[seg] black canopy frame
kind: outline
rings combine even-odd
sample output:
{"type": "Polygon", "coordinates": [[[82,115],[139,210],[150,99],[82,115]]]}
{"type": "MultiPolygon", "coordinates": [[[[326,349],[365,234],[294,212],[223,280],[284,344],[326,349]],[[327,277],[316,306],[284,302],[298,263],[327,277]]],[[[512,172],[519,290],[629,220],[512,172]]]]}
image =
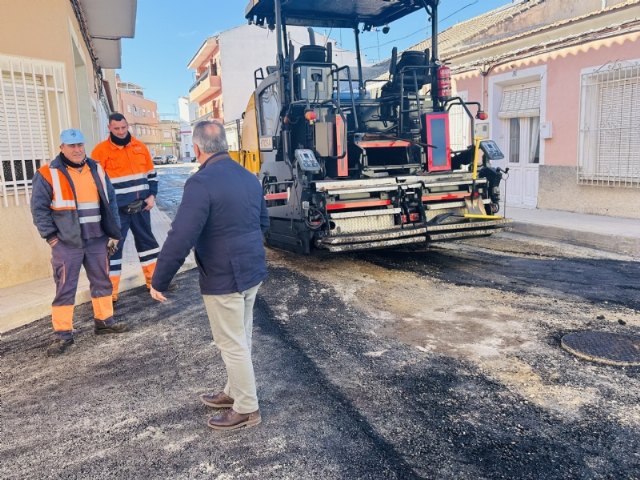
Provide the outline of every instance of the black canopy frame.
{"type": "Polygon", "coordinates": [[[246,8],[245,17],[252,23],[272,25],[276,25],[276,3],[280,3],[281,15],[288,25],[334,28],[356,28],[360,23],[370,27],[376,27],[383,26],[421,9],[431,10],[438,5],[439,0],[306,0],[251,0],[246,8]]]}
{"type": "MultiPolygon", "coordinates": [[[[439,0],[250,0],[245,11],[245,16],[249,22],[259,25],[266,25],[277,32],[278,68],[284,75],[285,58],[289,55],[287,41],[287,25],[327,28],[352,28],[355,34],[358,73],[359,91],[363,92],[362,65],[359,38],[360,32],[383,26],[420,10],[425,9],[431,22],[432,40],[430,64],[432,69],[439,63],[438,58],[437,31],[439,0]]],[[[431,92],[435,92],[434,84],[431,92]]]]}

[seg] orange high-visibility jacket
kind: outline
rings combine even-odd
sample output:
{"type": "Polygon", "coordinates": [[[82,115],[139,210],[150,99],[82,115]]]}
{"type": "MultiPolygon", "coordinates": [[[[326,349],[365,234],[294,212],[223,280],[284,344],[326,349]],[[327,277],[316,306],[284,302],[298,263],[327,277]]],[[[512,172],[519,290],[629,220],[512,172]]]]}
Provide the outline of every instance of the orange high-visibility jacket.
{"type": "Polygon", "coordinates": [[[123,207],[139,199],[145,199],[151,195],[157,195],[158,185],[157,175],[148,148],[132,135],[130,143],[123,147],[115,144],[109,139],[98,144],[92,152],[91,157],[99,162],[106,172],[115,188],[118,206],[123,207]]]}
{"type": "MultiPolygon", "coordinates": [[[[34,223],[42,237],[48,240],[56,235],[63,243],[81,248],[83,245],[76,193],[71,179],[59,155],[48,165],[43,165],[33,177],[31,203],[31,210],[34,223]]],[[[101,227],[107,236],[117,239],[121,238],[118,210],[115,201],[115,193],[111,183],[100,165],[90,159],[86,159],[87,166],[90,170],[97,188],[100,201],[101,227]]]]}

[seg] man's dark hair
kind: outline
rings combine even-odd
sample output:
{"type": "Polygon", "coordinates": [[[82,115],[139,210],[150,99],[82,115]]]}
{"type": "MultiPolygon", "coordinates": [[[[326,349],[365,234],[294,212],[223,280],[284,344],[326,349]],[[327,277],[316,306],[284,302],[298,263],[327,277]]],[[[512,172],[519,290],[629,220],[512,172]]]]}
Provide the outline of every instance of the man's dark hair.
{"type": "Polygon", "coordinates": [[[115,113],[110,114],[108,118],[109,118],[109,123],[111,123],[113,121],[119,121],[126,120],[123,114],[122,114],[118,112],[113,112],[115,113]]]}
{"type": "Polygon", "coordinates": [[[224,125],[220,122],[216,120],[200,121],[194,127],[192,138],[193,143],[198,145],[201,150],[205,153],[212,154],[223,152],[228,150],[228,145],[225,132],[224,125]]]}

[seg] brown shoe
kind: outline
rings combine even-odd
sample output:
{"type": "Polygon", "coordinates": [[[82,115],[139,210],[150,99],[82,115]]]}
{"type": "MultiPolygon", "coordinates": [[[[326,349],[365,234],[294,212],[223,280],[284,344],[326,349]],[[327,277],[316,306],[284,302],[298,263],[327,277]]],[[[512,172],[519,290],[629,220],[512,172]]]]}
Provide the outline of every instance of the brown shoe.
{"type": "Polygon", "coordinates": [[[233,430],[244,427],[251,427],[261,423],[261,417],[259,409],[254,412],[246,414],[241,414],[232,409],[224,410],[224,411],[217,415],[209,418],[207,425],[211,428],[217,430],[233,430]]]}
{"type": "Polygon", "coordinates": [[[223,392],[215,394],[201,394],[199,397],[202,402],[207,406],[215,408],[232,408],[235,400],[223,392]]]}

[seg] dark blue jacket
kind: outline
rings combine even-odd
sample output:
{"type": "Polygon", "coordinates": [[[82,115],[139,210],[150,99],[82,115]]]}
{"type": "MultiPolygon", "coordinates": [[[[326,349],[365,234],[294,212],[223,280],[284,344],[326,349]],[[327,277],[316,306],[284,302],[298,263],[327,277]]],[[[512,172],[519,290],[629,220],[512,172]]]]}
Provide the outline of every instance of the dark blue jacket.
{"type": "Polygon", "coordinates": [[[261,185],[256,176],[234,161],[224,152],[211,156],[185,184],[182,201],[172,225],[171,229],[159,255],[152,281],[152,287],[161,292],[166,291],[171,280],[183,263],[191,248],[195,246],[195,257],[200,273],[200,285],[202,294],[217,295],[244,291],[258,284],[266,278],[267,272],[263,236],[269,225],[268,215],[261,185]]]}

